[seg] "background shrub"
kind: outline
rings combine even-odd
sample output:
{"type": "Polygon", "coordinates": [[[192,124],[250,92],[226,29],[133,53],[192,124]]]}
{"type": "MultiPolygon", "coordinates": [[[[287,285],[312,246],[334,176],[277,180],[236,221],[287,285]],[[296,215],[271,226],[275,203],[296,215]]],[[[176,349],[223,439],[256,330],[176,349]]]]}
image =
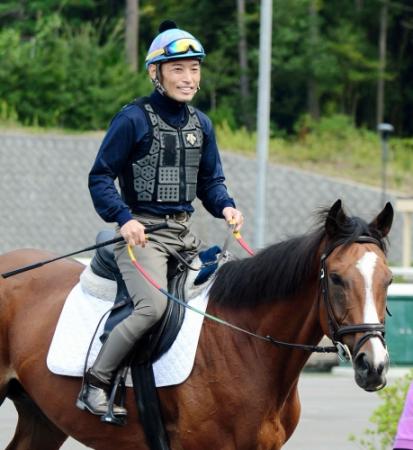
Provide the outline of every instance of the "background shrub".
{"type": "Polygon", "coordinates": [[[366,429],[361,437],[351,435],[349,439],[360,444],[362,449],[371,450],[389,450],[392,446],[397,430],[398,422],[403,409],[407,391],[413,379],[413,371],[399,379],[394,383],[377,393],[383,401],[381,405],[375,409],[369,421],[373,424],[373,429],[366,429]]]}
{"type": "Polygon", "coordinates": [[[2,101],[2,116],[12,116],[24,125],[35,125],[85,130],[105,128],[110,119],[121,106],[148,91],[150,86],[146,73],[133,73],[119,55],[122,47],[122,28],[117,26],[102,44],[99,27],[86,22],[77,29],[63,23],[57,14],[37,21],[35,35],[26,41],[16,29],[6,29],[0,32],[0,97],[2,101]]]}

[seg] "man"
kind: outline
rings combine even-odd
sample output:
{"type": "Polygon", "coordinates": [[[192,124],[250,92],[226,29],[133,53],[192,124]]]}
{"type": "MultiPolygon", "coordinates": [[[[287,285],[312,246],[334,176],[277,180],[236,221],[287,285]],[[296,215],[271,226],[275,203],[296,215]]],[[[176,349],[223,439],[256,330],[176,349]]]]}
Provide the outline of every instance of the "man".
{"type": "MultiPolygon", "coordinates": [[[[150,275],[166,290],[167,284],[167,266],[169,255],[165,246],[176,250],[196,253],[201,242],[192,234],[190,216],[194,210],[191,203],[197,195],[211,215],[234,223],[237,231],[242,226],[243,218],[230,197],[224,184],[224,176],[211,122],[203,113],[187,105],[199,89],[201,74],[201,62],[206,55],[199,41],[187,32],[177,28],[174,22],[166,21],[161,24],[160,33],[153,41],[146,58],[146,67],[155,88],[153,93],[126,106],[115,116],[101,146],[89,176],[89,188],[96,210],[105,221],[118,223],[117,230],[129,246],[133,246],[137,259],[150,275]],[[146,242],[144,226],[166,222],[169,227],[154,234],[155,241],[146,242]],[[121,195],[117,191],[114,181],[118,177],[121,195]]],[[[162,318],[168,299],[137,273],[128,256],[127,247],[124,243],[115,247],[115,257],[135,307],[133,313],[113,329],[88,373],[86,394],[79,397],[77,405],[97,415],[103,415],[107,410],[109,389],[117,368],[143,334],[162,318]]],[[[125,407],[115,406],[114,414],[126,415],[125,407]]]]}

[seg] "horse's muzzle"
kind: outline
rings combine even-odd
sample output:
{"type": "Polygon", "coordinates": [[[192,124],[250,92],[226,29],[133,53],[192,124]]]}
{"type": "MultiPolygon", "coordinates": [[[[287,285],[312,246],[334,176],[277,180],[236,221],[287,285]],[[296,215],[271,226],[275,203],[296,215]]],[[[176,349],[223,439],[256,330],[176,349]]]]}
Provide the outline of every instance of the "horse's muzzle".
{"type": "Polygon", "coordinates": [[[377,391],[385,387],[387,382],[386,376],[389,366],[389,358],[387,352],[382,361],[375,361],[369,353],[365,352],[359,352],[355,358],[353,364],[355,375],[355,381],[360,387],[369,392],[377,391]]]}

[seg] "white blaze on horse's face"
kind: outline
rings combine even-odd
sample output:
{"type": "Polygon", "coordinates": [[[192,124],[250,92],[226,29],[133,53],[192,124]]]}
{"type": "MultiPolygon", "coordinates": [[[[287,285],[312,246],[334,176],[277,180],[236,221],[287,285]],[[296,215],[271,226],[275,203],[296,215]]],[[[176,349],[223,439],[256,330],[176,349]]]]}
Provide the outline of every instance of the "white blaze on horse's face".
{"type": "MultiPolygon", "coordinates": [[[[378,259],[378,255],[371,251],[367,251],[358,261],[356,266],[363,278],[365,287],[364,310],[363,322],[369,324],[379,324],[380,322],[374,298],[373,285],[375,270],[378,259]]],[[[373,363],[377,366],[388,358],[388,353],[382,342],[379,338],[371,338],[370,340],[372,351],[373,363]]]]}

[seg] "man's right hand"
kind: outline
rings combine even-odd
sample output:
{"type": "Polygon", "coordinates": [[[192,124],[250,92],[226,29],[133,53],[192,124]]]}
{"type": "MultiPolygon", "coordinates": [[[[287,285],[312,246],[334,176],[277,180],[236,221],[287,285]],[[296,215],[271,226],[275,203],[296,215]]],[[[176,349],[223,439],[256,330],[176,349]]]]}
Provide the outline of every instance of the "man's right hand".
{"type": "Polygon", "coordinates": [[[123,225],[120,229],[120,235],[124,238],[128,245],[135,246],[139,245],[145,248],[146,240],[145,232],[145,227],[140,222],[135,219],[131,219],[123,225]]]}

